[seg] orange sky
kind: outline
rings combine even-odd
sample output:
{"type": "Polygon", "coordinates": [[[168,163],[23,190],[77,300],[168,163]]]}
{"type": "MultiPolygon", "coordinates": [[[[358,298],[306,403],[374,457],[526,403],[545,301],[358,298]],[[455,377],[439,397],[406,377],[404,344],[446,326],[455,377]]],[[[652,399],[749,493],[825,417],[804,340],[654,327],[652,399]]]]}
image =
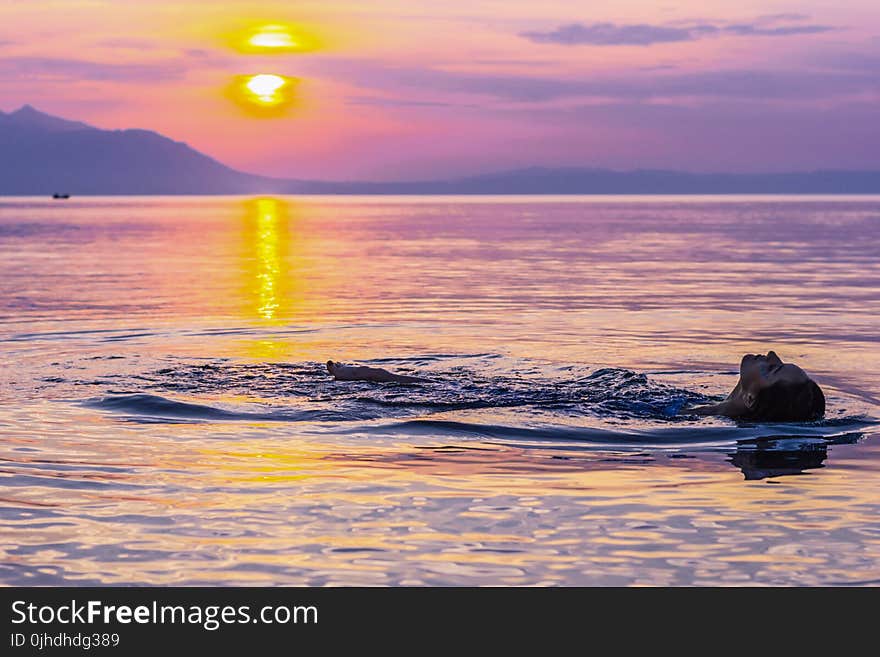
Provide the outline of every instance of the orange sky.
{"type": "Polygon", "coordinates": [[[369,2],[243,2],[58,0],[0,3],[0,110],[9,111],[27,102],[48,112],[107,128],[141,127],[156,130],[243,170],[284,177],[387,179],[447,176],[535,165],[566,165],[755,171],[820,168],[871,168],[880,166],[880,142],[875,125],[880,105],[880,19],[875,0],[848,0],[845,7],[823,1],[693,1],[664,5],[645,0],[624,0],[598,7],[592,2],[499,0],[432,2],[381,0],[369,2]],[[247,111],[227,93],[234,78],[266,72],[300,79],[292,106],[267,116],[247,111]],[[266,55],[237,49],[249,29],[271,24],[286,26],[317,41],[314,52],[266,55]]]}

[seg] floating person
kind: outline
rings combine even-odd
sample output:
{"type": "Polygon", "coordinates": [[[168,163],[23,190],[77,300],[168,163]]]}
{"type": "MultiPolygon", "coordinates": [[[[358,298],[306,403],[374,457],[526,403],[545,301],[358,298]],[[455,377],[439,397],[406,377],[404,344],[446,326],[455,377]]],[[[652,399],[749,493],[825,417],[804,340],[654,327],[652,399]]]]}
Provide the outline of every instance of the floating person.
{"type": "MultiPolygon", "coordinates": [[[[682,409],[681,414],[726,416],[734,419],[750,421],[795,422],[816,420],[822,417],[825,411],[825,397],[820,387],[799,367],[792,363],[784,363],[774,351],[770,351],[765,355],[746,354],[741,360],[739,381],[724,401],[719,403],[682,409]]],[[[337,380],[406,383],[423,383],[431,380],[413,376],[395,374],[381,368],[346,365],[330,360],[326,363],[328,371],[337,380]]]]}

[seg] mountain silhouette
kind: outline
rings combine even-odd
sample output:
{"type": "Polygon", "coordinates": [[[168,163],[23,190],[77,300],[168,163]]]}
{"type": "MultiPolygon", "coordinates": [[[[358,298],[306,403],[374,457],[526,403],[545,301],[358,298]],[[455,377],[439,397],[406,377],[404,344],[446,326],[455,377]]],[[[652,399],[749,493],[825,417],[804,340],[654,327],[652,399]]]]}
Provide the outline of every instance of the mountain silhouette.
{"type": "Polygon", "coordinates": [[[26,105],[14,112],[0,115],[0,195],[43,195],[59,192],[79,194],[230,194],[269,191],[297,191],[295,181],[279,181],[236,171],[184,144],[147,130],[102,130],[89,125],[52,116],[26,105]]]}
{"type": "Polygon", "coordinates": [[[192,148],[152,131],[139,129],[105,130],[40,112],[28,104],[11,113],[0,112],[0,195],[49,195],[57,192],[77,195],[314,193],[321,194],[734,194],[753,193],[780,194],[880,194],[880,171],[819,171],[795,173],[755,174],[717,173],[701,174],[659,170],[616,171],[592,168],[547,168],[537,167],[448,180],[393,182],[334,182],[280,179],[239,172],[192,148]]]}
{"type": "Polygon", "coordinates": [[[26,104],[16,111],[9,114],[0,113],[0,130],[4,126],[13,127],[21,131],[27,131],[62,132],[87,129],[96,130],[96,128],[81,122],[71,121],[46,114],[37,110],[30,105],[26,104]]]}

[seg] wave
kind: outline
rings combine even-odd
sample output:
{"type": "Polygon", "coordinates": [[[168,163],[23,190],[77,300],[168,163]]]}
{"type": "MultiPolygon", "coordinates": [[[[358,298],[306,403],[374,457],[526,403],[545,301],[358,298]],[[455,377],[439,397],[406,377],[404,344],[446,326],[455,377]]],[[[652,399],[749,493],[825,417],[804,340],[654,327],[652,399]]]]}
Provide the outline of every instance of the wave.
{"type": "MultiPolygon", "coordinates": [[[[576,365],[557,366],[529,361],[506,359],[495,354],[455,355],[432,353],[406,359],[378,359],[367,362],[391,364],[396,371],[430,376],[431,382],[412,384],[332,381],[322,363],[239,363],[223,359],[185,363],[173,361],[168,366],[148,372],[105,377],[99,384],[121,391],[84,401],[88,407],[122,415],[126,421],[146,423],[169,422],[261,422],[330,424],[310,427],[309,431],[376,436],[448,436],[521,443],[639,446],[660,445],[728,445],[745,441],[800,440],[836,440],[839,436],[878,427],[877,419],[843,411],[820,422],[782,424],[740,423],[729,420],[691,416],[682,410],[719,399],[656,381],[649,375],[622,368],[591,369],[576,365]]],[[[689,373],[674,371],[680,382],[689,373]]]]}
{"type": "MultiPolygon", "coordinates": [[[[712,401],[712,397],[655,382],[643,374],[620,368],[606,368],[594,371],[568,366],[562,369],[529,367],[507,368],[492,362],[501,357],[493,354],[477,354],[458,357],[453,367],[446,361],[453,356],[442,354],[429,354],[411,359],[397,359],[395,370],[401,373],[420,373],[432,380],[422,384],[379,384],[364,382],[334,382],[328,376],[323,364],[311,363],[276,364],[244,364],[225,361],[177,365],[121,379],[122,385],[197,396],[233,395],[275,403],[344,406],[346,411],[360,417],[404,417],[432,413],[486,409],[519,409],[572,417],[588,416],[675,422],[683,408],[712,401]]],[[[389,363],[392,359],[374,359],[371,363],[389,363]]]]}
{"type": "MultiPolygon", "coordinates": [[[[441,435],[456,436],[466,435],[508,441],[555,441],[569,443],[573,442],[612,446],[625,445],[642,446],[683,445],[729,445],[734,443],[772,445],[781,449],[794,449],[798,444],[817,441],[840,443],[853,442],[852,436],[862,436],[861,431],[878,423],[852,417],[848,422],[829,425],[823,423],[801,424],[767,424],[716,426],[657,427],[625,429],[610,429],[598,427],[554,426],[529,427],[427,419],[419,419],[368,427],[366,431],[373,434],[441,435]]],[[[346,432],[365,431],[363,427],[346,432]]]]}
{"type": "Polygon", "coordinates": [[[457,413],[490,410],[527,417],[539,415],[549,420],[586,417],[655,422],[681,422],[680,409],[712,400],[708,396],[650,381],[646,375],[619,368],[606,368],[590,372],[571,366],[556,369],[518,363],[509,368],[494,362],[501,357],[493,354],[474,354],[455,358],[446,354],[429,354],[397,363],[396,372],[424,373],[432,380],[418,384],[408,384],[332,381],[322,363],[246,364],[223,361],[177,364],[141,374],[105,375],[96,385],[109,385],[118,390],[132,390],[88,402],[89,406],[135,416],[176,418],[186,420],[259,420],[276,421],[410,419],[444,413],[457,413]],[[232,398],[252,400],[260,408],[243,410],[220,408],[202,403],[200,399],[232,398]],[[167,393],[182,394],[194,401],[178,401],[162,396],[167,393]]]}
{"type": "Polygon", "coordinates": [[[807,441],[847,442],[846,438],[878,424],[876,420],[859,416],[809,423],[731,424],[727,426],[706,426],[700,423],[689,423],[683,426],[637,426],[618,428],[553,424],[511,425],[460,420],[425,418],[399,420],[351,410],[309,409],[232,410],[203,404],[179,401],[156,395],[140,393],[124,393],[86,400],[83,404],[88,407],[126,415],[126,420],[138,422],[225,422],[334,423],[333,434],[347,434],[469,437],[523,443],[531,441],[545,444],[549,441],[570,444],[576,443],[597,446],[660,446],[664,445],[717,446],[760,441],[777,443],[784,447],[807,441]]]}
{"type": "Polygon", "coordinates": [[[117,394],[84,401],[83,406],[106,411],[128,414],[134,419],[143,418],[147,421],[161,419],[200,421],[235,421],[310,422],[331,421],[338,422],[351,421],[352,417],[346,413],[323,410],[280,410],[262,411],[228,410],[207,405],[173,400],[161,396],[141,393],[117,394]]]}

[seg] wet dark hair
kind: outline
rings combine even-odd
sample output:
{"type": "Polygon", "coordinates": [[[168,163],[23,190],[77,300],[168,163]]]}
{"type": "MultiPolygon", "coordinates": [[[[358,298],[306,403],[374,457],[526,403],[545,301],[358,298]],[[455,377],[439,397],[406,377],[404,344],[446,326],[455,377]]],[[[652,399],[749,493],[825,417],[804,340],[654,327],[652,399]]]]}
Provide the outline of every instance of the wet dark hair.
{"type": "Polygon", "coordinates": [[[807,421],[819,419],[825,414],[825,399],[824,394],[818,385],[811,379],[804,383],[796,384],[780,382],[763,389],[758,392],[753,410],[748,414],[748,419],[785,422],[792,421],[807,421]]]}

